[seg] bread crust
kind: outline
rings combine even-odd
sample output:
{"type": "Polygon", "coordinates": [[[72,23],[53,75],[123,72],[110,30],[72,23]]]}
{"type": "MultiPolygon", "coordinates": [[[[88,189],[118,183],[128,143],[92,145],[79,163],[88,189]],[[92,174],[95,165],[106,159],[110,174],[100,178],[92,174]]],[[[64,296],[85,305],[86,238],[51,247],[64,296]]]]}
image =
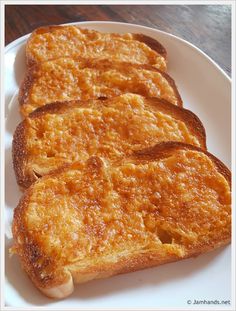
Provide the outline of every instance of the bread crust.
{"type": "Polygon", "coordinates": [[[13,168],[14,168],[16,179],[19,186],[23,189],[30,186],[36,179],[37,181],[37,175],[36,177],[35,173],[30,170],[28,170],[27,166],[28,156],[26,146],[26,135],[27,127],[25,123],[25,121],[22,121],[17,127],[13,136],[12,149],[13,168]]]}
{"type": "MultiPolygon", "coordinates": [[[[23,188],[27,188],[35,181],[41,176],[37,175],[30,169],[26,169],[28,160],[27,155],[26,145],[27,135],[27,123],[28,123],[27,119],[20,123],[16,130],[13,140],[13,162],[16,176],[18,184],[23,188]]],[[[202,123],[198,117],[192,112],[188,110],[181,107],[176,106],[170,103],[163,99],[157,98],[146,98],[144,102],[159,111],[169,115],[175,119],[183,121],[186,125],[191,134],[197,138],[201,145],[201,148],[206,149],[206,134],[205,129],[202,123]]],[[[29,119],[38,118],[45,114],[60,114],[65,112],[76,107],[86,107],[89,105],[89,101],[69,101],[67,102],[57,102],[40,107],[31,113],[28,117],[29,119]]],[[[107,99],[94,101],[104,106],[107,106],[111,100],[107,99]]]]}
{"type": "MultiPolygon", "coordinates": [[[[25,215],[29,201],[34,189],[32,185],[25,193],[19,203],[14,212],[13,231],[13,235],[16,242],[16,251],[20,257],[22,265],[38,289],[48,296],[54,298],[63,298],[70,294],[73,290],[73,285],[72,278],[75,283],[82,283],[94,279],[107,277],[118,274],[130,272],[150,267],[156,266],[186,258],[195,257],[201,254],[230,243],[230,236],[226,235],[222,235],[222,240],[212,238],[212,240],[198,245],[198,248],[190,246],[182,257],[168,252],[164,253],[157,249],[153,250],[149,249],[145,252],[139,252],[122,257],[116,262],[110,262],[102,261],[101,263],[78,269],[75,264],[70,264],[64,267],[62,271],[56,270],[58,269],[55,258],[48,258],[38,243],[36,236],[34,241],[28,234],[25,215]],[[42,266],[36,264],[38,259],[42,259],[44,263],[50,272],[49,276],[45,278],[41,277],[42,266]],[[28,242],[21,242],[21,236],[25,236],[23,240],[28,242]]],[[[158,144],[152,148],[145,149],[134,153],[132,159],[132,163],[137,163],[155,160],[168,157],[174,154],[175,151],[182,150],[194,150],[205,154],[212,159],[220,173],[230,182],[231,178],[230,172],[224,164],[210,153],[201,149],[187,144],[172,142],[167,142],[158,144]]],[[[42,178],[55,177],[59,173],[67,170],[63,168],[42,178]]]]}
{"type": "Polygon", "coordinates": [[[151,49],[155,50],[155,51],[166,59],[167,59],[167,52],[163,45],[157,40],[153,38],[143,34],[139,33],[135,34],[132,34],[133,38],[138,41],[142,42],[149,46],[151,49]]]}
{"type": "MultiPolygon", "coordinates": [[[[73,59],[83,62],[83,68],[91,68],[103,70],[109,69],[113,67],[127,70],[129,68],[133,68],[142,70],[146,70],[160,73],[168,82],[172,89],[176,98],[177,105],[181,107],[183,106],[183,102],[177,87],[174,80],[166,73],[152,66],[148,65],[143,65],[135,64],[124,62],[117,62],[106,60],[101,60],[89,59],[91,60],[82,59],[78,57],[73,59]]],[[[24,110],[23,106],[27,104],[28,97],[31,92],[31,89],[36,79],[37,71],[40,70],[40,65],[36,65],[38,66],[33,66],[28,69],[22,82],[20,88],[18,99],[21,108],[20,109],[23,116],[25,116],[24,110]]],[[[143,93],[139,95],[144,95],[143,93]]]]}
{"type": "MultiPolygon", "coordinates": [[[[48,25],[50,26],[46,26],[40,27],[33,31],[30,36],[27,42],[26,49],[26,61],[28,68],[37,64],[37,61],[33,58],[31,53],[30,52],[30,44],[32,40],[36,36],[39,34],[47,33],[51,33],[56,30],[60,30],[63,26],[57,25],[48,25]]],[[[167,52],[163,45],[157,40],[153,38],[140,33],[132,33],[132,37],[134,41],[135,40],[145,44],[150,48],[166,59],[167,59],[167,52]]],[[[76,27],[82,31],[86,31],[88,30],[78,27],[80,26],[74,26],[76,27]]],[[[122,34],[120,35],[116,33],[115,36],[119,38],[119,37],[122,38],[122,34]]]]}
{"type": "Polygon", "coordinates": [[[22,105],[26,102],[27,98],[27,97],[32,86],[35,80],[34,74],[36,71],[38,67],[39,66],[35,66],[31,68],[33,69],[27,69],[23,79],[20,85],[18,97],[19,104],[22,105]]]}
{"type": "Polygon", "coordinates": [[[27,229],[26,220],[23,213],[27,210],[28,203],[33,189],[29,187],[29,191],[26,191],[21,198],[18,206],[14,210],[14,222],[12,228],[13,236],[17,237],[17,245],[13,252],[17,251],[21,261],[22,266],[27,273],[30,277],[36,287],[41,289],[41,291],[49,285],[51,288],[51,284],[58,289],[62,283],[67,283],[71,276],[67,271],[60,271],[55,279],[55,272],[57,269],[57,264],[54,258],[50,257],[50,259],[45,253],[42,246],[37,242],[37,237],[31,237],[28,233],[27,229]],[[52,279],[49,274],[46,278],[41,278],[42,269],[46,269],[45,268],[49,269],[54,274],[52,279]],[[41,260],[43,264],[42,265],[38,264],[38,260],[41,260]],[[27,241],[27,242],[22,245],[22,241],[27,241]]]}

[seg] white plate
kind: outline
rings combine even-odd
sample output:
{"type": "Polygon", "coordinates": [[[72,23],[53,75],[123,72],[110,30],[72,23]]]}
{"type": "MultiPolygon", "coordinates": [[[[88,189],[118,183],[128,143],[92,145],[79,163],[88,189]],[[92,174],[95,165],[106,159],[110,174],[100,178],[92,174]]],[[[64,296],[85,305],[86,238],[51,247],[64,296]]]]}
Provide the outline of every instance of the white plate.
{"type": "MultiPolygon", "coordinates": [[[[115,276],[109,279],[92,281],[83,285],[77,285],[73,294],[65,300],[51,300],[42,295],[32,284],[20,267],[18,259],[15,255],[9,260],[8,249],[11,244],[11,232],[10,227],[13,210],[17,204],[21,194],[17,187],[11,162],[11,141],[16,125],[21,120],[18,112],[17,91],[25,70],[24,48],[28,35],[15,40],[5,48],[5,71],[6,125],[5,139],[6,157],[6,261],[5,301],[7,306],[22,307],[43,306],[47,309],[51,307],[56,308],[99,309],[120,308],[167,308],[175,307],[184,308],[193,307],[193,299],[206,300],[229,300],[231,296],[231,257],[230,246],[222,248],[194,259],[190,259],[158,267],[124,275],[115,276]],[[192,304],[187,303],[191,300],[192,304]]],[[[136,32],[145,34],[158,40],[166,47],[168,54],[168,72],[175,80],[183,100],[184,106],[198,115],[206,128],[208,149],[220,159],[230,168],[231,162],[231,101],[230,96],[231,84],[230,80],[226,75],[209,57],[194,46],[183,40],[167,33],[146,27],[130,24],[106,22],[86,22],[78,23],[82,27],[108,32],[136,32]]],[[[213,309],[217,305],[211,305],[213,309]]]]}

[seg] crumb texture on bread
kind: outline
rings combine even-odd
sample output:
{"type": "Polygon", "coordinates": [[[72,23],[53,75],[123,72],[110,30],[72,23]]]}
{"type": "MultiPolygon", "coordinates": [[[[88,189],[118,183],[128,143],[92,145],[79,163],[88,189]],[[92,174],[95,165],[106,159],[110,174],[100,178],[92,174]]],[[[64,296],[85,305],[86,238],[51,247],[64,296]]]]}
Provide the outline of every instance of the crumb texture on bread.
{"type": "Polygon", "coordinates": [[[30,68],[27,73],[21,86],[19,96],[19,102],[21,106],[21,113],[25,116],[37,108],[46,104],[57,101],[80,100],[87,100],[102,97],[110,98],[128,92],[134,93],[149,97],[159,97],[166,100],[175,105],[182,106],[182,101],[174,81],[171,77],[151,66],[145,65],[138,65],[129,63],[106,60],[89,60],[78,58],[63,58],[45,62],[37,66],[30,68]]]}
{"type": "Polygon", "coordinates": [[[180,143],[163,143],[147,152],[138,153],[112,166],[100,157],[91,157],[86,163],[78,162],[68,168],[42,178],[29,188],[14,212],[13,231],[16,252],[20,257],[23,266],[37,287],[50,296],[57,297],[56,289],[64,284],[68,294],[72,289],[69,277],[70,273],[75,282],[83,282],[96,278],[100,278],[182,259],[214,249],[229,242],[231,233],[231,206],[230,173],[224,165],[201,149],[180,143]]]}
{"type": "Polygon", "coordinates": [[[114,161],[124,156],[128,156],[135,150],[153,146],[158,142],[171,140],[184,142],[204,148],[206,144],[205,139],[205,132],[201,123],[193,113],[157,98],[145,98],[139,95],[131,94],[125,94],[108,100],[92,100],[85,102],[54,103],[37,110],[19,125],[13,140],[13,160],[18,182],[22,187],[27,187],[40,176],[47,174],[64,165],[79,161],[84,161],[94,154],[105,158],[114,161]],[[25,150],[25,157],[18,157],[21,149],[25,150]]]}
{"type": "Polygon", "coordinates": [[[97,31],[84,29],[73,26],[55,26],[53,27],[44,27],[33,32],[27,43],[26,51],[27,63],[30,66],[42,62],[66,56],[73,57],[82,56],[80,57],[90,58],[109,59],[128,62],[152,65],[161,70],[166,70],[166,59],[165,61],[166,52],[163,46],[157,41],[141,34],[137,35],[129,33],[125,34],[101,33],[97,31]]]}

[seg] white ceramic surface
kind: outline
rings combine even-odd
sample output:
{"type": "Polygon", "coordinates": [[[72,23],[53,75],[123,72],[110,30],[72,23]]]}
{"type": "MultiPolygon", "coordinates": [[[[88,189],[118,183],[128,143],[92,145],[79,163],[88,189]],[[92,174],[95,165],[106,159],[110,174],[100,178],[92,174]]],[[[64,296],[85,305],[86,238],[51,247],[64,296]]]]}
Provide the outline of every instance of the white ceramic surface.
{"type": "MultiPolygon", "coordinates": [[[[5,302],[7,306],[20,307],[43,306],[47,309],[52,308],[100,309],[121,308],[144,308],[192,308],[197,306],[187,303],[188,300],[228,300],[231,296],[231,274],[230,245],[199,257],[150,269],[113,277],[109,279],[92,281],[83,285],[76,285],[74,293],[66,299],[57,301],[46,298],[36,289],[21,268],[17,257],[8,258],[8,249],[12,242],[10,229],[13,211],[18,202],[21,195],[16,183],[11,161],[11,141],[16,126],[21,120],[18,110],[17,93],[20,83],[25,71],[25,44],[28,35],[15,40],[5,48],[5,80],[6,126],[5,137],[6,159],[6,211],[5,215],[6,231],[6,254],[5,263],[6,269],[5,292],[5,302]]],[[[157,39],[166,47],[168,54],[168,72],[175,80],[184,103],[184,107],[189,109],[199,116],[206,128],[208,150],[218,157],[230,168],[231,162],[231,82],[227,76],[209,57],[194,46],[183,40],[167,33],[141,26],[130,24],[106,22],[83,22],[79,26],[101,31],[112,32],[136,32],[145,34],[157,39]]],[[[216,305],[206,306],[214,310],[216,305]]]]}

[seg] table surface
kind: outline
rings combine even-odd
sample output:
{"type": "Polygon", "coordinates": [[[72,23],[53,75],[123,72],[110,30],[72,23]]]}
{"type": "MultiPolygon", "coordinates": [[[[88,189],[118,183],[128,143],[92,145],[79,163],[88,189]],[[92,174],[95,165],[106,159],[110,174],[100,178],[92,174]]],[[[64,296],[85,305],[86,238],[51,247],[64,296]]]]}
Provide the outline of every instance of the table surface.
{"type": "Polygon", "coordinates": [[[207,54],[230,76],[231,74],[231,5],[5,5],[5,45],[21,36],[31,32],[38,27],[53,24],[57,24],[81,21],[112,21],[125,22],[143,25],[165,31],[180,37],[194,44],[207,54]]]}

